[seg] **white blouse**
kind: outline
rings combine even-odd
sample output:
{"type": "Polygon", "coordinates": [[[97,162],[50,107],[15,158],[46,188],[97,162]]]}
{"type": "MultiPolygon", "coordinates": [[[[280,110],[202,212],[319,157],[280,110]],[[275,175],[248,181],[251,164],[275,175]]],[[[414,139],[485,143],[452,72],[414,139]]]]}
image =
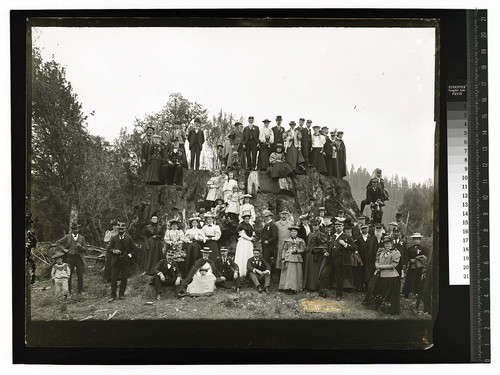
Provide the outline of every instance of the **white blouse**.
{"type": "Polygon", "coordinates": [[[321,135],[322,134],[316,135],[313,134],[312,137],[312,147],[315,148],[323,148],[323,147],[326,142],[325,136],[321,135]]]}

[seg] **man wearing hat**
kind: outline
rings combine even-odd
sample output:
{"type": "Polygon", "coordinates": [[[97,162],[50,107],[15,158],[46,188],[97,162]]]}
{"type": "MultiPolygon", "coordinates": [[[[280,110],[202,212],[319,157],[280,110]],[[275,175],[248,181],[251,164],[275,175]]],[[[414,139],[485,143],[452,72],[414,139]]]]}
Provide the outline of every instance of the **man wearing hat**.
{"type": "Polygon", "coordinates": [[[62,259],[69,265],[71,274],[70,275],[68,284],[70,294],[72,290],[72,277],[76,270],[77,278],[77,293],[80,294],[83,290],[83,275],[85,268],[85,260],[84,255],[87,251],[87,244],[85,238],[79,233],[80,225],[74,221],[71,225],[71,232],[57,241],[58,247],[62,247],[62,250],[65,254],[65,259],[62,259]]]}
{"type": "Polygon", "coordinates": [[[290,217],[290,212],[285,209],[280,212],[280,220],[276,222],[278,233],[278,237],[276,254],[275,259],[275,268],[280,270],[282,265],[282,252],[285,240],[289,237],[289,232],[288,228],[294,224],[292,219],[290,217]]]}
{"type": "Polygon", "coordinates": [[[375,263],[377,251],[383,247],[383,243],[382,241],[384,236],[383,227],[381,223],[376,223],[374,227],[374,231],[373,235],[369,237],[367,251],[366,255],[365,270],[365,282],[367,286],[368,284],[374,274],[375,270],[375,263]]]}
{"type": "MultiPolygon", "coordinates": [[[[111,239],[114,235],[118,234],[118,221],[114,219],[111,222],[111,224],[113,229],[112,230],[108,230],[105,232],[104,241],[103,241],[106,248],[108,244],[111,239]]],[[[110,281],[111,277],[111,258],[106,252],[105,257],[105,265],[103,271],[103,276],[104,280],[109,281],[110,281]]]]}
{"type": "Polygon", "coordinates": [[[171,133],[171,137],[172,139],[176,139],[176,137],[179,141],[180,146],[184,152],[185,154],[185,147],[184,147],[186,139],[186,135],[183,125],[182,127],[182,122],[179,120],[175,120],[174,123],[173,129],[171,133]]]}
{"type": "Polygon", "coordinates": [[[226,164],[226,159],[224,153],[224,146],[221,142],[216,145],[216,151],[214,167],[217,170],[222,170],[225,168],[226,164]]]}
{"type": "Polygon", "coordinates": [[[379,198],[382,199],[383,197],[383,193],[380,187],[377,187],[377,183],[376,181],[372,179],[371,182],[370,186],[366,189],[366,197],[363,201],[362,199],[360,207],[360,212],[363,213],[364,209],[367,204],[375,203],[379,198]]]}
{"type": "Polygon", "coordinates": [[[262,288],[262,283],[264,283],[265,291],[269,295],[269,290],[271,278],[271,267],[267,261],[262,257],[260,253],[260,249],[254,248],[252,257],[248,259],[247,264],[247,273],[257,289],[259,293],[263,293],[264,291],[262,288]]]}
{"type": "Polygon", "coordinates": [[[283,135],[285,131],[284,127],[282,125],[282,117],[283,116],[279,115],[276,118],[276,126],[272,127],[271,130],[273,131],[274,139],[273,146],[272,144],[271,150],[272,152],[276,151],[276,144],[284,144],[284,140],[283,135]]]}
{"type": "Polygon", "coordinates": [[[327,228],[328,224],[325,217],[326,210],[324,206],[322,206],[318,208],[318,215],[317,219],[319,220],[320,231],[326,234],[327,232],[327,228]]]}
{"type": "Polygon", "coordinates": [[[170,252],[166,254],[166,258],[160,260],[157,264],[154,269],[154,273],[153,282],[155,290],[157,300],[161,300],[161,294],[163,286],[175,286],[175,292],[178,297],[181,297],[185,294],[180,285],[182,280],[182,275],[179,267],[173,258],[173,253],[170,252]]]}
{"type": "Polygon", "coordinates": [[[149,162],[149,149],[152,144],[152,138],[154,130],[154,127],[151,125],[147,125],[144,140],[141,147],[141,164],[143,176],[144,180],[145,178],[147,169],[149,162]]]}
{"type": "Polygon", "coordinates": [[[144,235],[146,239],[145,243],[144,264],[144,274],[153,275],[156,264],[164,257],[163,252],[163,240],[165,233],[165,227],[159,221],[158,214],[154,211],[151,216],[151,222],[146,226],[145,230],[144,235]]]}
{"type": "Polygon", "coordinates": [[[183,147],[180,147],[179,139],[177,138],[172,139],[172,143],[171,147],[164,149],[164,176],[163,180],[165,181],[167,185],[175,185],[179,187],[183,186],[183,169],[187,167],[187,159],[183,147]]]}
{"type": "Polygon", "coordinates": [[[369,240],[370,240],[369,227],[366,223],[359,224],[360,232],[357,236],[353,236],[354,238],[354,242],[357,248],[357,250],[363,264],[358,266],[357,270],[353,270],[359,273],[359,276],[362,282],[360,282],[362,290],[366,290],[366,268],[368,248],[369,240]]]}
{"type": "Polygon", "coordinates": [[[411,292],[416,296],[420,291],[420,282],[423,269],[427,266],[428,249],[421,245],[423,236],[419,233],[414,233],[411,237],[413,241],[413,245],[407,249],[407,263],[403,265],[403,269],[408,272],[402,292],[407,300],[411,292]]]}
{"type": "Polygon", "coordinates": [[[248,126],[245,127],[243,131],[243,141],[242,139],[243,148],[246,152],[247,165],[247,169],[253,170],[257,164],[257,152],[259,148],[259,128],[256,126],[254,126],[254,117],[250,116],[248,119],[248,126]]]}
{"type": "Polygon", "coordinates": [[[221,255],[216,258],[214,262],[217,269],[217,273],[221,275],[220,276],[215,283],[226,289],[235,288],[237,293],[240,291],[241,283],[238,265],[234,261],[233,259],[228,256],[228,251],[229,251],[227,247],[220,247],[220,253],[221,255]]]}
{"type": "Polygon", "coordinates": [[[203,130],[200,129],[201,121],[198,117],[194,121],[194,126],[189,132],[188,137],[189,147],[191,155],[190,168],[192,169],[199,170],[200,161],[200,157],[203,145],[205,141],[204,134],[203,130]]]}
{"type": "Polygon", "coordinates": [[[276,249],[278,241],[278,230],[277,226],[273,221],[273,215],[271,211],[267,209],[263,211],[264,220],[264,224],[261,236],[262,256],[269,264],[273,264],[276,252],[276,249]]]}
{"type": "MultiPolygon", "coordinates": [[[[239,157],[239,161],[238,166],[246,167],[246,160],[245,151],[243,147],[243,126],[241,122],[238,121],[234,123],[233,131],[230,132],[229,137],[232,147],[232,153],[236,151],[239,157]]],[[[228,161],[228,165],[231,165],[233,163],[228,161]]]]}
{"type": "Polygon", "coordinates": [[[401,255],[401,259],[396,269],[398,271],[400,278],[402,275],[402,270],[403,266],[407,261],[407,253],[406,244],[402,237],[401,239],[401,234],[399,229],[396,224],[396,226],[392,229],[392,233],[393,247],[394,249],[398,250],[401,255]]]}
{"type": "Polygon", "coordinates": [[[333,160],[334,152],[334,145],[330,138],[328,136],[328,127],[324,125],[321,129],[321,133],[323,134],[325,140],[323,148],[325,162],[327,171],[326,175],[329,176],[337,177],[337,176],[334,169],[334,158],[333,160]]]}
{"type": "Polygon", "coordinates": [[[210,259],[211,250],[207,247],[203,247],[200,251],[202,253],[202,257],[196,260],[186,276],[182,281],[181,285],[185,288],[193,281],[193,277],[197,274],[200,269],[203,269],[212,274],[217,278],[221,277],[220,276],[219,272],[213,260],[210,259]]]}
{"type": "Polygon", "coordinates": [[[301,118],[299,121],[299,129],[301,133],[301,150],[305,161],[305,165],[309,167],[311,166],[309,159],[309,155],[311,151],[312,143],[312,136],[311,129],[312,121],[308,119],[304,128],[304,123],[305,119],[301,118]]]}
{"type": "Polygon", "coordinates": [[[118,234],[112,237],[108,246],[107,251],[111,256],[111,297],[107,302],[112,302],[117,299],[118,279],[121,280],[119,288],[119,294],[118,298],[121,300],[125,299],[124,293],[125,295],[128,277],[130,276],[131,260],[137,251],[137,247],[131,236],[125,233],[126,229],[125,223],[121,222],[118,226],[118,234]]]}
{"type": "Polygon", "coordinates": [[[52,256],[56,263],[52,266],[51,277],[54,282],[55,292],[55,296],[58,297],[64,296],[66,299],[68,291],[68,281],[70,277],[71,272],[69,264],[63,262],[63,258],[65,254],[63,252],[59,252],[52,256]]]}
{"type": "Polygon", "coordinates": [[[146,170],[145,180],[146,184],[151,185],[158,185],[162,184],[162,175],[163,153],[163,148],[160,142],[160,135],[154,134],[152,137],[152,143],[148,149],[148,167],[146,170]]]}
{"type": "Polygon", "coordinates": [[[353,229],[353,236],[355,239],[358,238],[361,233],[361,226],[365,224],[366,224],[366,216],[362,215],[361,215],[357,218],[357,222],[354,224],[353,229]]]}

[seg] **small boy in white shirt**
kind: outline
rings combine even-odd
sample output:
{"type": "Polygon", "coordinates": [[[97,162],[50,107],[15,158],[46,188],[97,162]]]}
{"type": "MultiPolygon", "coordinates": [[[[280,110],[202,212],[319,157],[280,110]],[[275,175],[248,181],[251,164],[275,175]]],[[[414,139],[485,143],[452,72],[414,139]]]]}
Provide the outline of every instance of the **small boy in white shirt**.
{"type": "Polygon", "coordinates": [[[53,265],[51,273],[52,280],[54,280],[55,288],[55,294],[57,298],[63,296],[67,299],[68,293],[68,282],[70,275],[70,268],[68,264],[63,262],[63,259],[64,253],[58,253],[51,257],[57,262],[53,265]]]}

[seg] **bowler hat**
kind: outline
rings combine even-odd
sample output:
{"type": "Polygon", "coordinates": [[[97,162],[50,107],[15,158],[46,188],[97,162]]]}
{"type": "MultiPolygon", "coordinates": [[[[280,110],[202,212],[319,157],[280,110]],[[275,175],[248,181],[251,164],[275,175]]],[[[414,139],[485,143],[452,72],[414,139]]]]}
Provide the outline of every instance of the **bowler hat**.
{"type": "Polygon", "coordinates": [[[290,121],[289,124],[291,126],[295,126],[296,124],[296,122],[294,121],[290,121]]]}
{"type": "Polygon", "coordinates": [[[250,116],[248,117],[249,121],[251,118],[253,121],[254,117],[255,116],[250,116]]]}
{"type": "Polygon", "coordinates": [[[282,116],[281,115],[277,115],[276,120],[277,121],[278,121],[282,120],[282,116]]]}
{"type": "Polygon", "coordinates": [[[337,131],[337,134],[342,134],[345,132],[341,131],[337,131]]]}
{"type": "Polygon", "coordinates": [[[312,120],[309,119],[305,122],[308,123],[312,123],[312,120]]]}
{"type": "Polygon", "coordinates": [[[305,121],[305,118],[300,118],[299,121],[305,121]]]}
{"type": "Polygon", "coordinates": [[[373,226],[377,229],[378,227],[379,229],[383,228],[382,224],[380,223],[378,223],[373,226]]]}
{"type": "Polygon", "coordinates": [[[81,228],[80,227],[80,223],[79,225],[77,222],[72,222],[71,224],[71,228],[72,230],[77,229],[81,228]]]}

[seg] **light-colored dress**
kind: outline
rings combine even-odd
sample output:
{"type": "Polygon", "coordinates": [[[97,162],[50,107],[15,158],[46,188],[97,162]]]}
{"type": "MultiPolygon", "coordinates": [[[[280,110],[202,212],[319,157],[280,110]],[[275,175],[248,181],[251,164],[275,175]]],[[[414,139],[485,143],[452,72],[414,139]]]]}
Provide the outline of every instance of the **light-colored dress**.
{"type": "Polygon", "coordinates": [[[213,293],[215,289],[215,284],[216,278],[211,267],[208,262],[201,268],[209,270],[203,276],[199,269],[193,277],[192,281],[187,287],[186,291],[188,295],[193,296],[198,296],[209,295],[213,293]]]}
{"type": "Polygon", "coordinates": [[[222,190],[223,190],[223,198],[225,203],[228,203],[229,201],[229,197],[233,192],[233,187],[238,185],[237,181],[233,179],[229,179],[224,182],[222,190]]]}
{"type": "Polygon", "coordinates": [[[228,205],[226,209],[227,214],[228,213],[232,213],[238,215],[239,215],[240,211],[240,201],[242,195],[244,195],[240,192],[234,192],[236,193],[231,193],[228,198],[228,205]]]}
{"type": "Polygon", "coordinates": [[[283,259],[282,253],[285,239],[290,238],[290,233],[288,228],[293,225],[293,219],[288,219],[284,221],[282,220],[277,221],[276,223],[278,230],[278,239],[276,259],[276,268],[281,270],[282,262],[282,257],[283,259]]]}
{"type": "Polygon", "coordinates": [[[244,222],[239,224],[236,230],[238,232],[239,236],[236,248],[234,261],[238,265],[240,274],[241,278],[242,277],[246,276],[247,270],[247,262],[253,255],[253,243],[251,239],[254,234],[253,226],[244,222]]]}

